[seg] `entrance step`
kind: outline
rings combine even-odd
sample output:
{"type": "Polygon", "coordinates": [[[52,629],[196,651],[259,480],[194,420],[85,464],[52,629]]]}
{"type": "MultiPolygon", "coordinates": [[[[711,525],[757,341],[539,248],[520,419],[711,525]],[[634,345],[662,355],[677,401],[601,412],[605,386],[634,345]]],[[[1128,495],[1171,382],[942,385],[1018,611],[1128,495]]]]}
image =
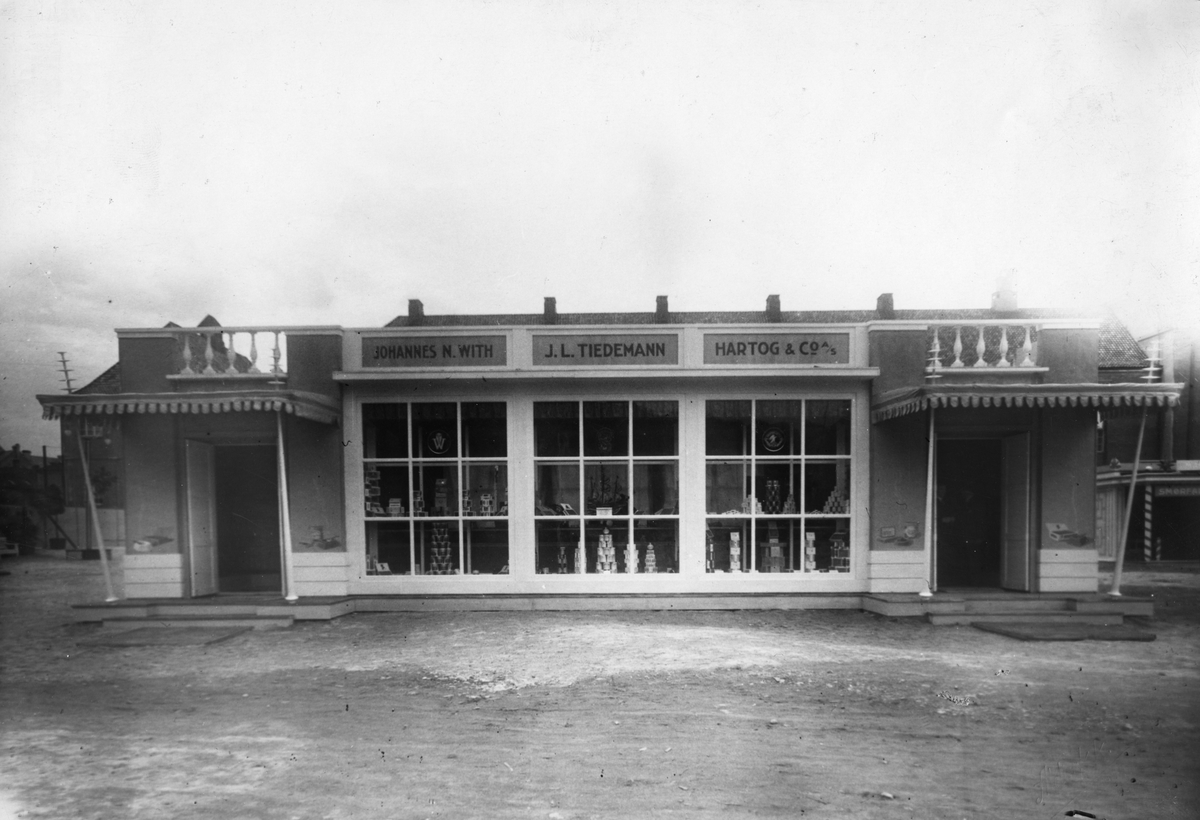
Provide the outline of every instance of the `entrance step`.
{"type": "Polygon", "coordinates": [[[177,628],[182,627],[204,627],[268,629],[290,627],[294,621],[293,616],[260,616],[254,615],[239,617],[206,614],[183,614],[171,616],[129,617],[105,617],[102,623],[102,628],[127,628],[132,625],[143,627],[177,628]]]}
{"type": "Polygon", "coordinates": [[[1073,602],[1067,599],[1059,598],[1020,598],[1010,596],[1002,598],[971,598],[964,600],[965,612],[986,614],[999,612],[1006,613],[1045,612],[1067,612],[1074,611],[1073,602]]]}
{"type": "Polygon", "coordinates": [[[929,623],[936,625],[967,625],[975,623],[1066,623],[1089,624],[1123,624],[1123,617],[1120,613],[1094,614],[1071,612],[1035,612],[1019,611],[1017,612],[994,612],[986,613],[972,612],[950,613],[928,613],[926,617],[929,623]]]}

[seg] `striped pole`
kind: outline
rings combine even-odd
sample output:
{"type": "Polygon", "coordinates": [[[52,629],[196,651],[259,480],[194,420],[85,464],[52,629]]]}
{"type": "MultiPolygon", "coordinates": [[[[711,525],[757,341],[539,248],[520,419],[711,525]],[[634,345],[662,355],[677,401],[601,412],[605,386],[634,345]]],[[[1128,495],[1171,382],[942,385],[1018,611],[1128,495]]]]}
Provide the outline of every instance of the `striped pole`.
{"type": "Polygon", "coordinates": [[[1152,486],[1146,485],[1144,489],[1144,515],[1143,542],[1144,562],[1149,563],[1154,560],[1153,550],[1152,527],[1153,499],[1152,486]]]}

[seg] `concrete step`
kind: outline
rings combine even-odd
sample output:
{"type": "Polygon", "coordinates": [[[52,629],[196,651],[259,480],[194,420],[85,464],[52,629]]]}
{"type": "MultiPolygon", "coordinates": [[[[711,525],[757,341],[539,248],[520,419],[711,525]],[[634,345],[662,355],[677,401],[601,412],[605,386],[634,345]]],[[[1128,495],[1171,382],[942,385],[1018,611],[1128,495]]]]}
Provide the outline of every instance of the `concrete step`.
{"type": "Polygon", "coordinates": [[[206,614],[195,614],[164,617],[126,617],[104,618],[102,625],[105,628],[154,627],[168,628],[175,627],[248,627],[256,629],[286,628],[292,626],[294,619],[290,616],[277,616],[223,617],[206,614]]]}
{"type": "Polygon", "coordinates": [[[1152,599],[1122,597],[1099,600],[1074,600],[1075,611],[1083,613],[1119,613],[1128,616],[1154,617],[1154,603],[1152,599]]]}
{"type": "Polygon", "coordinates": [[[215,603],[211,604],[179,603],[156,603],[148,606],[148,613],[155,617],[165,617],[188,616],[202,611],[207,616],[223,618],[236,617],[253,617],[258,615],[259,609],[258,605],[252,604],[223,604],[215,603]]]}
{"type": "Polygon", "coordinates": [[[1094,614],[1071,612],[1015,612],[965,613],[947,614],[931,613],[927,615],[928,622],[935,625],[967,625],[978,622],[995,623],[1068,623],[1091,624],[1123,624],[1123,617],[1119,614],[1094,614]]]}
{"type": "Polygon", "coordinates": [[[1060,598],[1020,598],[1006,597],[994,599],[968,599],[964,601],[964,611],[968,613],[979,613],[983,614],[996,613],[1041,612],[1068,612],[1073,611],[1073,602],[1069,600],[1060,598]]]}

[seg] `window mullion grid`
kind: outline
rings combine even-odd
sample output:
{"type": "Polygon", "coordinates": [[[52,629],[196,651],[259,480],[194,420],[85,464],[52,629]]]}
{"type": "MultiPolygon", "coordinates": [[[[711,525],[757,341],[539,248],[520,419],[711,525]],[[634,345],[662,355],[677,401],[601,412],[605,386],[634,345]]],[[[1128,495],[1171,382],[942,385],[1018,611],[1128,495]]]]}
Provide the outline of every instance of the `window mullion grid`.
{"type": "Polygon", "coordinates": [[[801,400],[800,448],[800,464],[801,486],[798,498],[797,510],[801,515],[801,542],[800,549],[802,553],[801,564],[803,573],[807,573],[809,569],[809,561],[807,551],[807,540],[808,522],[806,505],[807,459],[806,439],[807,413],[807,400],[801,400]]]}
{"type": "Polygon", "coordinates": [[[455,489],[458,496],[453,502],[457,510],[457,517],[459,564],[459,574],[464,575],[469,574],[465,560],[465,543],[466,539],[464,513],[462,506],[462,495],[464,484],[464,461],[466,457],[463,429],[462,402],[456,402],[457,446],[456,470],[457,482],[455,489]]]}
{"type": "Polygon", "coordinates": [[[751,400],[751,416],[750,433],[748,445],[748,453],[750,464],[750,499],[749,504],[750,528],[748,550],[749,572],[757,572],[757,476],[757,455],[756,451],[757,433],[757,410],[758,400],[751,400]]]}
{"type": "Polygon", "coordinates": [[[415,547],[416,515],[413,503],[415,482],[414,477],[414,455],[412,431],[413,420],[412,403],[405,403],[406,414],[406,438],[408,454],[407,466],[408,474],[408,510],[410,522],[408,529],[410,544],[410,571],[415,577],[417,564],[415,559],[416,555],[415,547]]]}

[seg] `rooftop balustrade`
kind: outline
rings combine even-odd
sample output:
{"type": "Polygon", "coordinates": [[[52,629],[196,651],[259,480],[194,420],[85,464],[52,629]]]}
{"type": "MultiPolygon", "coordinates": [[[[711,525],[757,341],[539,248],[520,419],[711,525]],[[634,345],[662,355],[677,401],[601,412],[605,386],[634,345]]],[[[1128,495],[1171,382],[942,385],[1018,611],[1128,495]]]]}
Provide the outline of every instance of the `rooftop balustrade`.
{"type": "Polygon", "coordinates": [[[176,338],[175,375],[184,378],[207,378],[285,381],[287,372],[287,334],[282,328],[252,327],[177,328],[166,329],[176,338]],[[260,365],[260,350],[263,360],[260,365]]]}
{"type": "Polygon", "coordinates": [[[928,346],[929,354],[926,373],[943,375],[962,371],[966,369],[996,371],[1007,369],[1037,368],[1037,344],[1040,326],[1025,323],[992,322],[980,324],[931,325],[928,331],[928,346]]]}

